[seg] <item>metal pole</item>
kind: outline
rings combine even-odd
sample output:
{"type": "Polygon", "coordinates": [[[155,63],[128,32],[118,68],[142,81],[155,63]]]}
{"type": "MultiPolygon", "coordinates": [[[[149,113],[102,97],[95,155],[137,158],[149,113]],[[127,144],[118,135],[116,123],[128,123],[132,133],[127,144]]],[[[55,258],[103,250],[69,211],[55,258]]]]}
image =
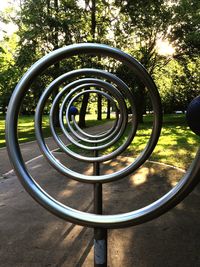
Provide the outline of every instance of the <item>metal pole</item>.
{"type": "MultiPolygon", "coordinates": [[[[107,229],[101,228],[94,228],[94,267],[107,267],[107,229]]],[[[100,183],[95,183],[94,186],[94,213],[97,214],[102,214],[103,210],[102,197],[102,184],[100,183]]],[[[100,175],[100,166],[99,162],[94,162],[93,165],[93,169],[94,175],[100,175]]],[[[96,149],[94,153],[96,157],[97,155],[98,157],[98,152],[96,149]]]]}

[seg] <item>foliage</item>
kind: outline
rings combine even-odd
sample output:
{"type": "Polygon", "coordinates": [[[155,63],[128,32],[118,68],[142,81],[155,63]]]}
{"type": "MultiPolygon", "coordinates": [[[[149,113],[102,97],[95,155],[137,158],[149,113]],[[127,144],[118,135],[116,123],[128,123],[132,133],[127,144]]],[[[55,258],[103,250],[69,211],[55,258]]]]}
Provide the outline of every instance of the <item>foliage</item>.
{"type": "MultiPolygon", "coordinates": [[[[138,59],[147,69],[154,79],[160,91],[165,112],[172,112],[176,110],[185,110],[192,98],[199,94],[199,19],[200,14],[199,10],[200,4],[199,0],[181,0],[177,1],[161,0],[142,1],[122,0],[109,1],[95,0],[84,0],[80,6],[80,0],[22,0],[18,9],[14,10],[14,6],[0,14],[0,20],[5,23],[14,22],[18,27],[17,32],[11,36],[4,35],[4,39],[0,41],[0,112],[6,113],[6,109],[13,89],[24,72],[37,60],[49,52],[63,46],[74,43],[87,42],[93,42],[106,43],[126,51],[138,59]],[[157,43],[159,39],[169,40],[175,48],[175,54],[170,56],[158,54],[157,43]]],[[[117,74],[126,81],[138,99],[138,107],[140,115],[144,112],[148,103],[145,98],[145,89],[142,83],[138,82],[137,77],[130,75],[129,71],[112,60],[108,62],[104,59],[78,57],[55,65],[50,68],[34,82],[24,100],[24,104],[21,110],[22,114],[33,114],[39,97],[44,88],[56,77],[61,73],[86,66],[100,68],[102,64],[106,63],[106,69],[117,74]]],[[[88,109],[95,109],[94,105],[88,109]]]]}
{"type": "Polygon", "coordinates": [[[15,53],[17,42],[17,37],[18,36],[14,35],[12,37],[8,38],[4,38],[4,40],[0,42],[0,94],[0,112],[3,112],[4,115],[6,112],[7,105],[10,98],[10,96],[18,78],[18,70],[15,65],[15,53]]]}
{"type": "Polygon", "coordinates": [[[200,42],[200,28],[199,24],[200,20],[200,1],[196,0],[178,0],[178,4],[174,5],[173,10],[173,15],[172,19],[173,27],[171,28],[170,37],[172,42],[174,42],[174,46],[176,49],[177,56],[180,57],[185,54],[186,54],[193,57],[194,56],[199,56],[200,48],[199,44],[200,42]]]}
{"type": "Polygon", "coordinates": [[[167,34],[167,30],[170,24],[171,10],[169,6],[164,0],[144,1],[139,0],[133,1],[126,1],[116,0],[116,2],[120,8],[120,19],[117,29],[123,37],[123,43],[121,43],[119,38],[118,41],[119,45],[135,56],[146,68],[152,74],[157,63],[160,57],[156,48],[157,40],[161,38],[165,38],[167,34]]]}
{"type": "Polygon", "coordinates": [[[162,98],[163,108],[165,113],[171,113],[176,110],[180,110],[184,112],[187,108],[188,104],[200,93],[200,73],[199,69],[200,61],[199,57],[195,58],[191,58],[185,57],[182,61],[172,60],[164,67],[160,70],[155,70],[155,78],[162,98]]]}

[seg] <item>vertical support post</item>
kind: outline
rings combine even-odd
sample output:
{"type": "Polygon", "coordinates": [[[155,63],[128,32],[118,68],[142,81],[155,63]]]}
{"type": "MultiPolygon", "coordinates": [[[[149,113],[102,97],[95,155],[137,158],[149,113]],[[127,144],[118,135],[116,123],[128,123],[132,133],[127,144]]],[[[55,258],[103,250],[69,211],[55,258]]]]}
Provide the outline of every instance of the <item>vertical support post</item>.
{"type": "MultiPolygon", "coordinates": [[[[107,267],[107,229],[101,228],[94,228],[94,266],[97,267],[107,267]]],[[[94,186],[94,213],[97,214],[102,214],[103,210],[102,197],[102,184],[100,183],[95,183],[94,186]]],[[[94,162],[93,165],[93,169],[94,175],[100,175],[100,166],[99,162],[94,162]]],[[[96,149],[94,153],[95,153],[96,158],[98,156],[98,152],[96,149]]]]}

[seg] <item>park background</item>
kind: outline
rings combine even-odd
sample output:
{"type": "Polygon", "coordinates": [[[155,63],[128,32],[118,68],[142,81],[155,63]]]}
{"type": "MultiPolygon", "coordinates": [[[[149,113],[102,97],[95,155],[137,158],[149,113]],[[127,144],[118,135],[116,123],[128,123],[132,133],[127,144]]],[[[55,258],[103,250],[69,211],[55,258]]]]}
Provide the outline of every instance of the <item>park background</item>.
{"type": "MultiPolygon", "coordinates": [[[[0,43],[0,146],[5,147],[5,119],[7,107],[13,90],[22,76],[33,63],[49,52],[61,47],[74,43],[93,42],[107,44],[120,49],[130,54],[142,63],[153,78],[158,88],[162,101],[164,116],[164,125],[161,137],[152,159],[182,168],[186,170],[196,152],[200,139],[188,129],[185,118],[185,112],[190,101],[200,94],[200,88],[199,84],[200,74],[199,68],[200,64],[199,49],[200,33],[199,29],[200,15],[200,2],[196,0],[167,1],[163,0],[148,1],[100,0],[26,0],[16,1],[1,1],[0,26],[1,26],[0,43]]],[[[60,64],[55,66],[34,82],[24,100],[19,121],[19,138],[21,142],[26,142],[34,139],[34,132],[33,117],[36,105],[44,87],[64,70],[66,71],[79,68],[80,64],[90,67],[102,67],[102,61],[97,59],[93,60],[82,58],[70,60],[66,65],[60,64]]],[[[139,135],[140,141],[136,139],[134,146],[139,150],[146,141],[150,128],[150,117],[147,113],[151,111],[151,107],[145,94],[145,88],[131,77],[128,70],[112,62],[103,62],[107,64],[107,69],[125,80],[136,96],[141,125],[139,135]]],[[[90,99],[90,101],[85,97],[78,105],[82,115],[79,120],[79,125],[83,127],[103,123],[111,117],[110,108],[105,100],[90,99]]],[[[47,137],[51,134],[48,126],[48,122],[46,118],[44,128],[47,137]]]]}
{"type": "MultiPolygon", "coordinates": [[[[104,43],[129,53],[141,62],[152,76],[158,88],[162,100],[164,120],[162,131],[156,148],[146,163],[129,177],[103,185],[104,209],[105,214],[113,214],[143,207],[164,195],[181,179],[191,163],[199,146],[200,137],[194,134],[186,123],[185,112],[190,101],[200,94],[199,79],[199,43],[200,1],[180,0],[173,1],[151,0],[100,0],[31,0],[4,1],[0,2],[0,120],[0,258],[0,266],[4,267],[85,266],[93,266],[93,229],[75,225],[54,216],[41,207],[25,192],[11,168],[5,145],[5,118],[9,100],[16,85],[23,75],[36,60],[56,49],[70,44],[86,42],[104,43]]],[[[104,69],[117,75],[127,83],[137,100],[137,110],[140,115],[137,134],[126,152],[115,160],[101,165],[101,171],[115,171],[122,168],[141,152],[148,141],[152,128],[151,106],[146,90],[128,70],[111,61],[95,57],[89,58],[81,57],[56,64],[35,80],[23,102],[18,124],[20,147],[26,167],[42,188],[59,201],[83,211],[93,212],[93,185],[76,182],[56,172],[41,155],[37,142],[27,142],[34,140],[34,119],[35,107],[44,88],[61,73],[84,67],[92,67],[104,69]]],[[[199,229],[200,213],[200,189],[198,185],[189,196],[172,210],[156,219],[144,224],[124,229],[109,230],[109,266],[166,267],[200,267],[199,229]]],[[[77,109],[83,111],[79,123],[89,131],[95,128],[101,130],[113,120],[113,113],[108,101],[92,95],[88,102],[87,96],[77,103],[77,109]]],[[[76,171],[83,173],[87,172],[89,166],[71,159],[62,153],[50,137],[45,141],[57,159],[76,171]]],[[[52,136],[49,126],[49,104],[43,117],[43,131],[46,137],[52,136]]],[[[119,140],[112,149],[116,148],[124,140],[119,140]]],[[[61,131],[58,124],[57,131],[61,131]]]]}

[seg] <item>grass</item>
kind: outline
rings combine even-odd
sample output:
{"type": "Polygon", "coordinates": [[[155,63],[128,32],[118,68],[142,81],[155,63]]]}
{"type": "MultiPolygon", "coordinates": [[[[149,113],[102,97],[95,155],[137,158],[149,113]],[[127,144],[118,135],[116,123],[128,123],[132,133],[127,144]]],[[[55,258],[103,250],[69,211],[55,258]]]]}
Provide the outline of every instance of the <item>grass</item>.
{"type": "MultiPolygon", "coordinates": [[[[161,162],[175,166],[180,168],[187,169],[191,163],[195,155],[200,144],[200,137],[194,134],[187,126],[184,115],[169,115],[164,117],[163,128],[157,145],[155,149],[150,158],[152,160],[161,162]]],[[[127,153],[131,155],[131,150],[135,150],[137,155],[144,147],[148,140],[149,135],[151,131],[149,126],[148,119],[146,125],[141,125],[135,140],[130,147],[127,153]]]]}
{"type": "MultiPolygon", "coordinates": [[[[187,169],[195,155],[200,143],[200,137],[191,132],[191,130],[186,126],[185,116],[180,114],[176,115],[165,115],[163,125],[162,132],[157,145],[155,149],[150,158],[152,160],[161,162],[185,169],[187,169]]],[[[151,125],[152,117],[149,115],[144,117],[144,124],[140,124],[136,136],[124,155],[128,156],[135,157],[141,152],[149,140],[149,136],[151,132],[151,125]]],[[[25,142],[30,141],[35,139],[34,132],[33,116],[24,116],[19,118],[19,142],[25,142]]],[[[5,126],[4,128],[5,121],[3,117],[0,117],[0,147],[5,146],[5,126]]],[[[87,117],[87,123],[88,127],[101,124],[106,122],[105,117],[103,121],[97,121],[93,116],[89,115],[87,117]]],[[[51,136],[51,131],[50,133],[48,118],[44,116],[43,129],[44,133],[46,137],[51,136]]],[[[116,143],[113,147],[109,148],[105,153],[109,151],[114,150],[123,142],[126,137],[125,135],[123,138],[116,143]]],[[[71,149],[75,150],[77,153],[82,151],[71,145],[71,149]]],[[[128,134],[128,129],[125,133],[128,134]]]]}
{"type": "MultiPolygon", "coordinates": [[[[200,137],[194,134],[189,128],[186,123],[184,115],[165,115],[164,118],[162,130],[158,143],[151,156],[149,159],[153,161],[158,161],[163,163],[172,165],[183,169],[187,169],[194,157],[200,144],[200,137]]],[[[148,115],[144,117],[144,124],[140,124],[136,135],[133,141],[129,147],[123,155],[133,157],[137,157],[140,153],[145,147],[149,139],[151,133],[152,117],[148,115]]],[[[127,129],[125,134],[115,145],[103,152],[103,154],[107,154],[107,153],[117,149],[125,140],[129,129],[127,129]]],[[[83,152],[82,150],[77,148],[73,145],[71,145],[71,149],[79,153],[83,152]]],[[[88,157],[92,154],[88,153],[88,157]]],[[[84,153],[85,156],[85,150],[84,153]]]]}
{"type": "MultiPolygon", "coordinates": [[[[35,140],[34,123],[34,117],[32,116],[21,116],[19,117],[18,128],[18,139],[20,143],[28,142],[31,141],[35,140]]],[[[5,147],[5,117],[1,115],[0,116],[0,147],[5,147]]],[[[103,113],[103,120],[101,121],[97,121],[93,115],[88,114],[86,117],[87,123],[87,127],[93,126],[96,125],[101,125],[101,124],[106,122],[105,116],[103,113]]],[[[49,125],[49,120],[48,116],[43,116],[43,132],[45,137],[47,137],[52,136],[49,125]]]]}
{"type": "MultiPolygon", "coordinates": [[[[34,140],[35,140],[34,125],[33,116],[21,116],[19,117],[18,130],[18,139],[20,143],[24,142],[28,142],[34,140]]],[[[0,116],[0,147],[4,147],[5,145],[5,118],[2,117],[4,116],[0,116]]],[[[51,135],[50,130],[48,126],[48,121],[47,117],[44,117],[44,132],[45,136],[49,136],[51,135]]]]}

